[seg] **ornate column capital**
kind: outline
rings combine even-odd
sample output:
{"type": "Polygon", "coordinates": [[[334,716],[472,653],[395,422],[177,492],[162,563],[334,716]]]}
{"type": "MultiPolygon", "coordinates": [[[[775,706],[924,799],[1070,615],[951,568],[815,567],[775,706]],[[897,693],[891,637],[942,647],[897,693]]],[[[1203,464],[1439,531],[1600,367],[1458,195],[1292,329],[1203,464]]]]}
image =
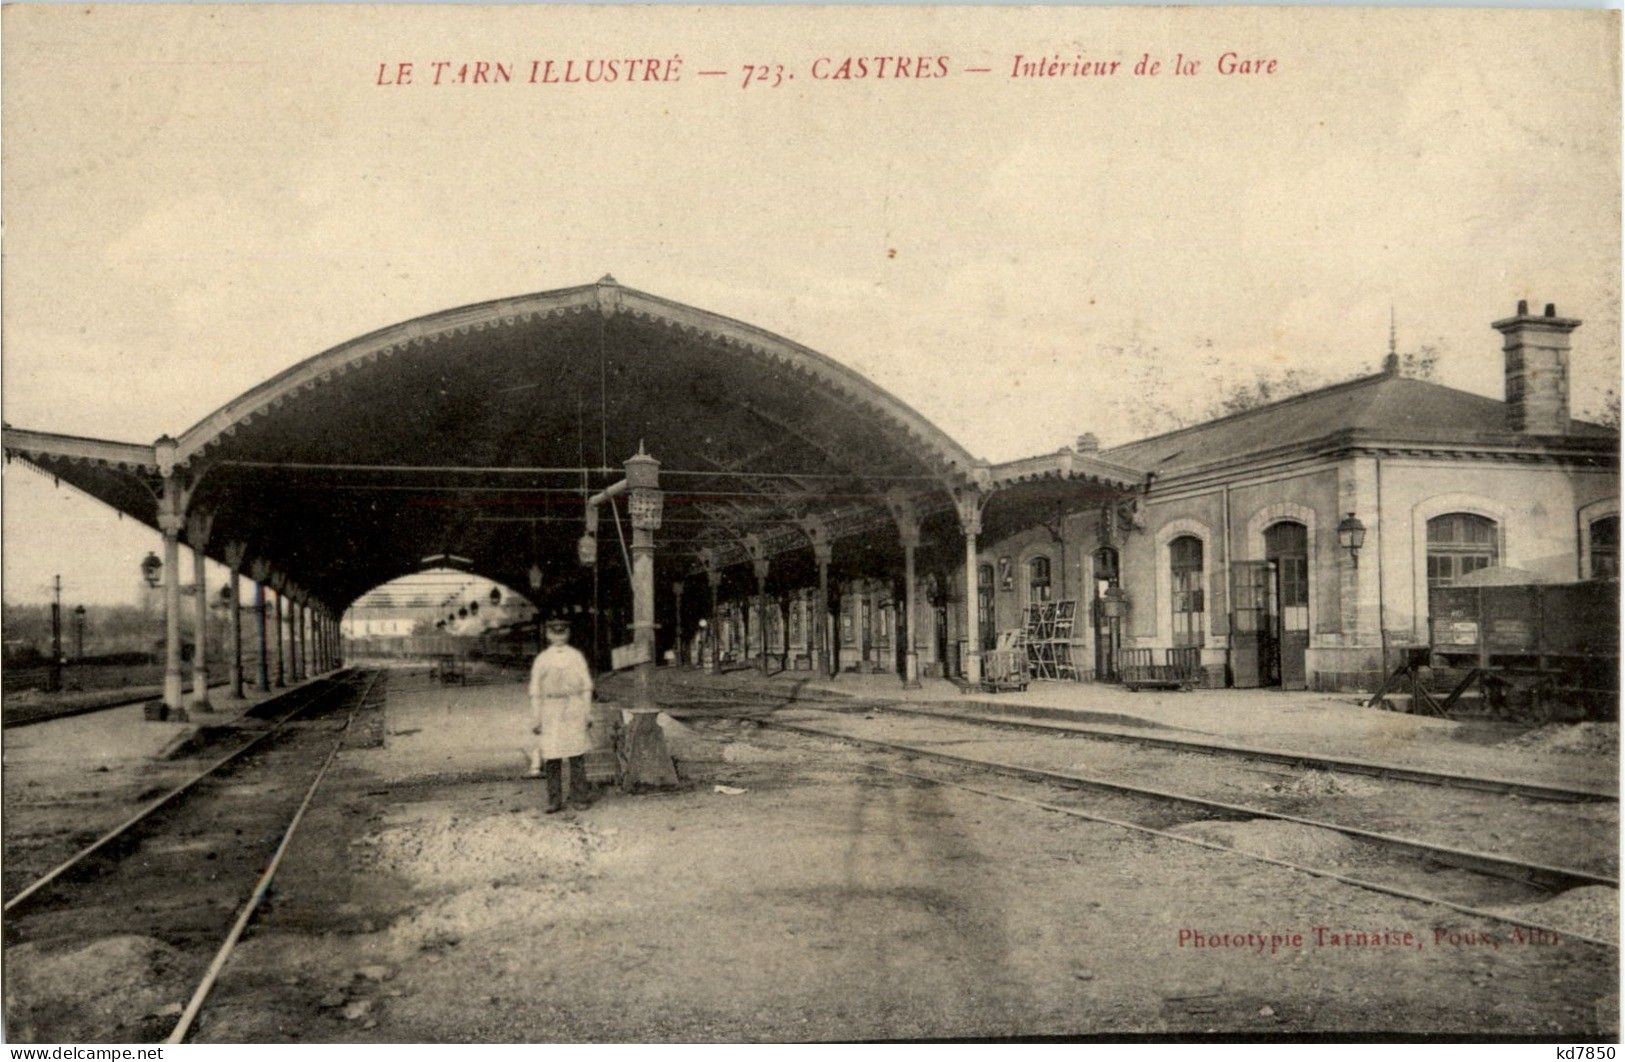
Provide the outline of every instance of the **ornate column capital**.
{"type": "Polygon", "coordinates": [[[962,531],[967,537],[981,534],[983,510],[990,494],[974,487],[960,489],[955,491],[955,505],[962,531]]]}
{"type": "Polygon", "coordinates": [[[212,528],[214,514],[212,510],[199,508],[188,512],[186,522],[186,534],[187,544],[195,550],[201,551],[207,548],[212,528]]]}
{"type": "Polygon", "coordinates": [[[920,518],[912,496],[900,488],[894,487],[887,492],[886,503],[898,530],[901,544],[906,547],[918,547],[920,543],[920,518]]]}

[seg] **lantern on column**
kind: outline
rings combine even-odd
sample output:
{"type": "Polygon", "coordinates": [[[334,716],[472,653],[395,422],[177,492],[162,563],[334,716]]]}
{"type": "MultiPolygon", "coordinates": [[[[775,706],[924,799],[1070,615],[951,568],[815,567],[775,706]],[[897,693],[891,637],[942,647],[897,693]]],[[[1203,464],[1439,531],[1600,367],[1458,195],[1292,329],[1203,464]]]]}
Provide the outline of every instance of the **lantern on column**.
{"type": "Polygon", "coordinates": [[[659,462],[645,452],[640,444],[639,453],[625,462],[626,478],[629,491],[628,510],[634,530],[655,531],[660,528],[663,514],[663,495],[658,486],[659,462]]]}
{"type": "Polygon", "coordinates": [[[1365,538],[1366,528],[1353,512],[1349,512],[1336,528],[1340,545],[1349,552],[1352,567],[1358,567],[1358,555],[1365,538]]]}
{"type": "Polygon", "coordinates": [[[150,587],[157,587],[160,581],[163,563],[154,552],[149,552],[140,565],[143,578],[150,587]]]}
{"type": "Polygon", "coordinates": [[[588,534],[582,536],[578,541],[578,561],[584,567],[591,567],[597,563],[597,544],[595,535],[588,534]]]}

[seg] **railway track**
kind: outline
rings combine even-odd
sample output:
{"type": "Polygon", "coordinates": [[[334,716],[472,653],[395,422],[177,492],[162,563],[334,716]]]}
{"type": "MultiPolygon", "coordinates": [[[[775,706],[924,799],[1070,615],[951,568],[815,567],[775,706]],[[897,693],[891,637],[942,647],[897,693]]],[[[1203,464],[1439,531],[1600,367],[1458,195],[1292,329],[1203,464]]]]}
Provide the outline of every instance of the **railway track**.
{"type": "Polygon", "coordinates": [[[937,711],[905,702],[873,704],[871,710],[921,717],[1076,736],[1154,748],[1355,774],[1388,780],[1519,796],[1529,799],[1567,803],[1619,801],[1618,793],[1583,787],[1568,787],[1530,781],[1426,769],[1354,758],[1324,756],[1283,749],[1230,744],[1107,730],[1069,722],[1057,723],[951,710],[937,711]]]}
{"type": "Polygon", "coordinates": [[[1440,787],[1503,794],[1560,803],[1619,802],[1619,793],[1600,789],[1446,771],[1349,757],[1334,757],[1292,750],[1187,739],[1103,729],[1080,723],[1017,718],[952,709],[943,712],[920,702],[861,699],[818,691],[721,689],[698,686],[677,686],[690,700],[668,699],[672,707],[681,710],[708,703],[746,703],[773,700],[785,705],[841,705],[852,711],[882,711],[896,714],[1077,736],[1141,746],[1352,774],[1440,787]]]}
{"type": "Polygon", "coordinates": [[[1618,941],[1575,931],[1507,910],[1550,899],[1555,893],[1576,887],[1601,886],[1618,890],[1617,876],[1435,843],[1419,838],[1384,833],[1112,779],[954,753],[921,745],[879,739],[777,718],[758,718],[763,726],[795,735],[838,742],[908,761],[904,764],[870,764],[879,771],[926,784],[943,785],[1112,826],[1218,850],[1373,891],[1450,909],[1465,915],[1617,950],[1618,941]],[[1357,844],[1359,873],[1283,859],[1171,829],[1197,822],[1249,822],[1268,820],[1335,832],[1357,844]],[[989,788],[984,779],[991,776],[1092,795],[1093,803],[1085,806],[989,788]]]}
{"type": "Polygon", "coordinates": [[[81,1015],[55,1014],[48,1001],[33,1000],[26,1020],[14,1004],[7,1015],[12,1039],[20,1032],[42,1040],[184,1041],[218,977],[261,904],[305,814],[360,711],[381,691],[383,672],[342,673],[319,684],[273,720],[271,727],[151,802],[4,902],[9,961],[17,963],[19,944],[60,951],[118,934],[154,939],[180,952],[164,971],[165,986],[189,1001],[177,1014],[145,1015],[135,1037],[127,1024],[117,1029],[84,1029],[81,1015]],[[149,1022],[175,1020],[165,1036],[149,1022]],[[241,773],[252,764],[259,768],[251,776],[241,773]],[[53,1027],[53,1017],[68,1024],[53,1027]]]}

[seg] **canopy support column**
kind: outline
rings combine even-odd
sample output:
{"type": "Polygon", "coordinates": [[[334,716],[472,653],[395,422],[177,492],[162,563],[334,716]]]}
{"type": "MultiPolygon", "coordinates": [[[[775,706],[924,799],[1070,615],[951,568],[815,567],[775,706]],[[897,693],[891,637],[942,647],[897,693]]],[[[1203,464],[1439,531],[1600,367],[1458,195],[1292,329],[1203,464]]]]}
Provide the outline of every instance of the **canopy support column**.
{"type": "Polygon", "coordinates": [[[710,602],[710,614],[706,648],[708,653],[708,670],[710,674],[717,675],[721,674],[720,649],[720,633],[719,592],[723,574],[719,568],[708,567],[707,574],[710,602]]]}
{"type": "Polygon", "coordinates": [[[206,580],[206,549],[212,525],[212,514],[205,510],[192,513],[187,522],[187,539],[193,555],[195,611],[196,626],[192,674],[193,684],[190,700],[192,709],[204,713],[213,712],[209,698],[208,637],[209,603],[206,580]]]}
{"type": "Polygon", "coordinates": [[[269,651],[267,620],[266,581],[270,575],[269,563],[257,559],[251,565],[250,572],[254,585],[254,611],[255,615],[258,653],[256,674],[257,688],[261,693],[270,691],[269,651]]]}
{"type": "Polygon", "coordinates": [[[769,563],[765,549],[759,539],[751,536],[745,541],[752,559],[752,569],[756,582],[755,605],[757,636],[760,649],[759,669],[764,678],[769,672],[768,626],[766,621],[767,599],[766,581],[769,573],[769,563]]]}
{"type": "Polygon", "coordinates": [[[981,530],[982,514],[987,496],[975,488],[960,492],[956,497],[956,505],[962,531],[965,537],[965,575],[966,645],[962,666],[964,677],[968,683],[979,685],[981,681],[981,634],[979,620],[978,597],[979,592],[978,575],[977,537],[981,530]]]}
{"type": "Polygon", "coordinates": [[[232,647],[229,659],[229,686],[231,700],[245,700],[242,660],[242,632],[240,590],[240,575],[246,551],[244,542],[229,542],[225,551],[230,572],[227,585],[228,593],[226,602],[229,613],[230,634],[232,647]]]}
{"type": "Polygon", "coordinates": [[[272,573],[272,587],[275,593],[273,614],[275,635],[275,686],[280,689],[286,686],[287,673],[285,668],[284,643],[283,599],[286,586],[285,578],[279,573],[272,573]]]}
{"type": "Polygon", "coordinates": [[[905,664],[903,680],[905,688],[920,688],[920,679],[916,630],[917,609],[916,552],[920,542],[920,522],[916,511],[909,500],[895,493],[890,500],[904,554],[904,572],[905,582],[903,612],[905,632],[905,664]]]}
{"type": "Polygon", "coordinates": [[[165,611],[165,664],[163,686],[164,716],[173,721],[185,721],[188,716],[183,700],[183,682],[180,623],[179,536],[184,524],[184,491],[174,474],[165,475],[158,516],[158,522],[163,540],[163,591],[165,611]]]}
{"type": "Polygon", "coordinates": [[[306,628],[306,606],[304,602],[304,594],[302,590],[294,597],[294,607],[292,615],[293,637],[293,667],[296,681],[304,681],[308,676],[308,649],[305,638],[306,628]]]}

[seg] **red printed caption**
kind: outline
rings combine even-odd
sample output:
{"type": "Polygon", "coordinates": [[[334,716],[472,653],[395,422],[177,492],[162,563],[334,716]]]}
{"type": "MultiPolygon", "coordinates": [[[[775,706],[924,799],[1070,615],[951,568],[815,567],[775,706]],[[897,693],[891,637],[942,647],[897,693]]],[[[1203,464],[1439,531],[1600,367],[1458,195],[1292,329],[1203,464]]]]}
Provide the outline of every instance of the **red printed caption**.
{"type": "Polygon", "coordinates": [[[666,57],[567,57],[508,60],[444,60],[379,62],[374,83],[381,87],[421,87],[595,85],[666,85],[690,79],[714,79],[741,89],[771,90],[795,83],[914,82],[963,77],[1010,81],[1074,81],[1115,79],[1218,77],[1232,79],[1268,78],[1281,72],[1281,61],[1275,57],[1230,50],[1206,58],[1176,52],[1170,59],[1143,52],[1136,59],[1087,57],[1082,54],[1041,54],[1013,53],[1001,59],[960,62],[947,55],[898,54],[821,56],[797,63],[762,61],[691,69],[680,54],[666,57]]]}

